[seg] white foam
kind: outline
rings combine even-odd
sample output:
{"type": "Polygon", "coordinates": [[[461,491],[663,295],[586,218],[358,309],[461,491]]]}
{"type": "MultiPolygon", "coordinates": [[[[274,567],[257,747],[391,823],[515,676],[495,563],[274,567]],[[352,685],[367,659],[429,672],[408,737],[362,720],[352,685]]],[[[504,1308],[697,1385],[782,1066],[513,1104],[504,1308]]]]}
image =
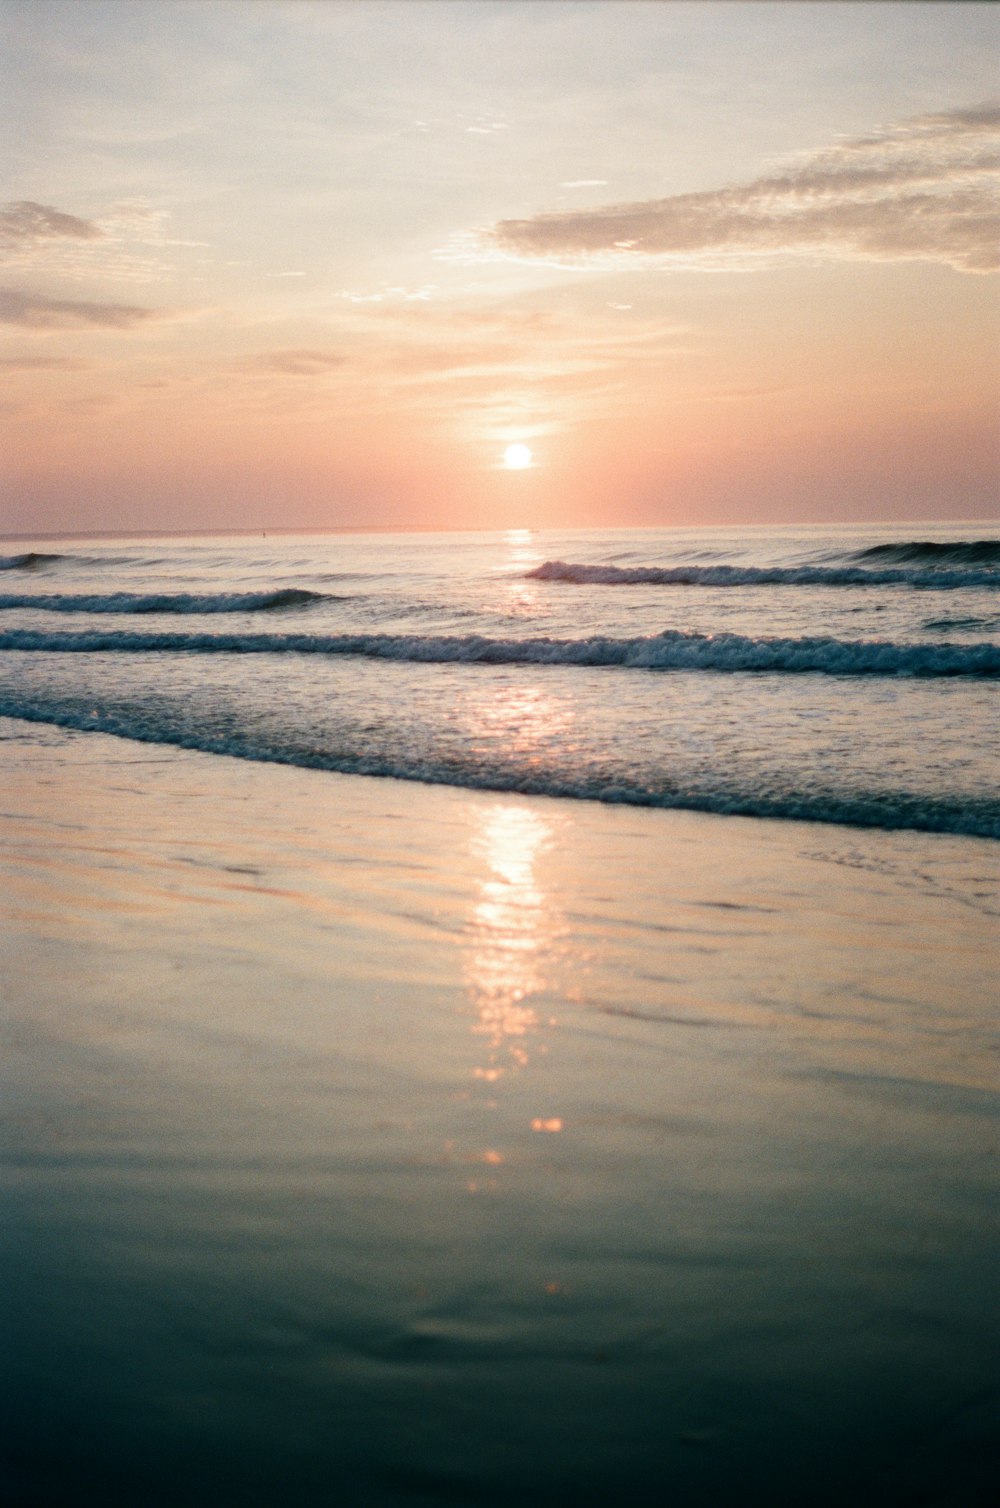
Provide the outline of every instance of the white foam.
{"type": "Polygon", "coordinates": [[[423,783],[593,801],[610,804],[897,830],[906,829],[1000,840],[1000,802],[994,799],[948,798],[908,792],[838,793],[806,787],[763,793],[736,783],[704,789],[695,782],[658,788],[621,772],[611,784],[606,775],[582,771],[573,777],[536,767],[529,771],[471,751],[468,759],[443,761],[417,754],[370,750],[362,752],[296,748],[255,729],[236,736],[186,719],[175,721],[168,706],[146,703],[101,710],[9,693],[0,697],[0,716],[112,735],[140,742],[165,744],[206,753],[331,772],[407,780],[423,783]]]}
{"type": "Polygon", "coordinates": [[[495,638],[477,635],[435,636],[363,634],[323,635],[254,633],[140,632],[105,630],[49,632],[13,630],[0,634],[0,649],[32,652],[242,654],[308,654],[357,657],[436,664],[546,665],[660,671],[741,672],[846,676],[969,677],[992,679],[1000,677],[1000,647],[988,644],[900,643],[889,641],[848,641],[823,637],[791,638],[751,637],[734,634],[706,635],[673,631],[641,638],[495,638]]]}

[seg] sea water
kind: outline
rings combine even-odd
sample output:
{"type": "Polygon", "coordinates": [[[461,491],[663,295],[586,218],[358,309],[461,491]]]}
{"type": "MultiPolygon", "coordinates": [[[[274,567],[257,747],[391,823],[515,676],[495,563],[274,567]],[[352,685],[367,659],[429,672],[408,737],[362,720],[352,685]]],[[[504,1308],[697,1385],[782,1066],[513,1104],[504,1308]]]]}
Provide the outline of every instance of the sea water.
{"type": "Polygon", "coordinates": [[[997,694],[1000,546],[981,525],[906,528],[9,541],[0,551],[0,990],[5,1014],[1,1381],[7,1427],[0,1493],[12,1506],[445,1508],[447,1504],[574,1508],[748,1505],[758,1508],[991,1507],[1000,1455],[996,1226],[997,694]]]}
{"type": "Polygon", "coordinates": [[[304,535],[109,540],[6,546],[0,583],[0,714],[265,761],[446,784],[641,805],[991,837],[1000,836],[996,754],[1000,634],[1000,541],[973,525],[889,527],[418,535],[304,535]]]}

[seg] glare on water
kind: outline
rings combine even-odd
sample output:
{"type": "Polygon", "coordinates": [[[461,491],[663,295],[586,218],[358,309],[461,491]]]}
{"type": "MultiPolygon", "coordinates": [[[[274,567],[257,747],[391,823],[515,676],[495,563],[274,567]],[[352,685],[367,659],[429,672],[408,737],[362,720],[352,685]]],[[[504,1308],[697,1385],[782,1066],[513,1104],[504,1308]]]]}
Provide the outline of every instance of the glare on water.
{"type": "Polygon", "coordinates": [[[525,1067],[529,1060],[529,1040],[539,1031],[541,1020],[532,998],[546,987],[545,958],[565,926],[537,879],[536,866],[552,838],[552,827],[534,808],[504,803],[483,811],[483,822],[472,843],[482,865],[478,896],[471,914],[472,942],[467,961],[468,988],[477,1013],[476,1032],[486,1038],[487,1060],[475,1070],[476,1077],[493,1083],[512,1067],[525,1067]]]}

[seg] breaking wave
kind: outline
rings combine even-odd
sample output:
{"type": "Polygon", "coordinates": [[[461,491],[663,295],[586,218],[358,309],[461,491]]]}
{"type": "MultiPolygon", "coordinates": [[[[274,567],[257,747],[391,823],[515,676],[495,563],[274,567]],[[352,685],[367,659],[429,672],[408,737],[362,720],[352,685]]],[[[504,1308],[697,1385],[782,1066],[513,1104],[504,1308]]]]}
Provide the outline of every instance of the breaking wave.
{"type": "Polygon", "coordinates": [[[1000,572],[985,570],[920,570],[902,566],[874,569],[858,566],[820,566],[764,567],[725,565],[659,567],[655,566],[624,567],[558,561],[548,561],[527,573],[525,578],[579,585],[646,585],[711,587],[788,586],[852,587],[863,586],[904,586],[932,590],[952,590],[962,588],[1000,588],[1000,572]]]}
{"type": "Polygon", "coordinates": [[[989,644],[899,643],[888,641],[848,641],[824,637],[751,637],[726,633],[707,635],[670,630],[654,636],[634,638],[495,638],[477,635],[435,636],[368,634],[314,635],[307,634],[79,631],[66,633],[13,630],[0,634],[0,651],[111,653],[182,652],[196,654],[300,654],[355,657],[432,664],[534,665],[728,673],[753,672],[842,676],[965,677],[1000,679],[1000,647],[989,644]]]}
{"type": "Polygon", "coordinates": [[[905,829],[992,839],[1000,838],[1000,802],[990,797],[953,797],[910,791],[826,791],[808,786],[762,792],[737,779],[727,785],[708,785],[695,778],[657,781],[594,769],[570,774],[471,751],[464,759],[437,758],[411,751],[319,747],[260,729],[213,726],[210,721],[197,722],[157,704],[96,708],[59,701],[53,703],[28,694],[0,696],[0,716],[248,760],[339,773],[400,779],[430,784],[586,800],[609,804],[897,830],[905,829]]]}
{"type": "Polygon", "coordinates": [[[16,594],[0,595],[0,610],[32,609],[64,613],[137,614],[205,614],[267,611],[302,606],[321,600],[332,600],[329,594],[294,588],[286,588],[267,592],[207,594],[139,594],[126,592],[88,595],[78,594],[16,594]]]}

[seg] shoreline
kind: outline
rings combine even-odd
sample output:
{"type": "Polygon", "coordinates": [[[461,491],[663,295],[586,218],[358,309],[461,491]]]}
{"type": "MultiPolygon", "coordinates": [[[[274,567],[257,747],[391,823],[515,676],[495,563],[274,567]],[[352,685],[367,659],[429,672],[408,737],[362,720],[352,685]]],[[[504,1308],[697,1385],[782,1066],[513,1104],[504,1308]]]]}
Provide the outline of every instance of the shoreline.
{"type": "Polygon", "coordinates": [[[877,809],[863,812],[857,796],[843,797],[844,807],[834,817],[802,809],[801,798],[757,798],[760,807],[754,810],[750,799],[725,798],[718,807],[709,804],[709,798],[678,795],[663,801],[657,794],[617,786],[610,795],[568,783],[561,788],[549,782],[513,774],[508,779],[460,777],[455,771],[399,773],[399,765],[363,768],[369,761],[330,758],[322,755],[295,757],[274,752],[244,751],[231,745],[188,736],[174,739],[140,729],[118,732],[117,719],[97,712],[52,717],[23,710],[13,713],[0,710],[0,723],[17,723],[84,738],[103,737],[127,744],[249,764],[350,780],[371,780],[501,798],[564,802],[598,808],[703,816],[733,820],[819,828],[848,833],[912,834],[916,838],[939,838],[995,844],[1000,838],[994,817],[981,819],[967,807],[959,814],[917,808],[910,815],[877,809]]]}

